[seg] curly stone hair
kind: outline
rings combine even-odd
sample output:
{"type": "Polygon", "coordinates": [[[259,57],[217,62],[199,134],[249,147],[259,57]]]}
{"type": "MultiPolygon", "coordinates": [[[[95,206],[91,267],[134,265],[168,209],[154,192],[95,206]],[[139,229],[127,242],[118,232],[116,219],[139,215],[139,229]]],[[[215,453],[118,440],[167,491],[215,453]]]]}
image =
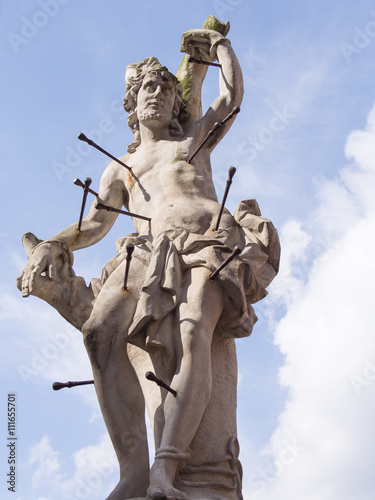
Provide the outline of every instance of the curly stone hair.
{"type": "Polygon", "coordinates": [[[172,118],[169,127],[171,135],[176,137],[182,135],[183,132],[180,124],[186,116],[186,107],[182,96],[183,92],[179,80],[163,66],[159,62],[157,58],[153,57],[149,57],[139,62],[127,66],[125,74],[126,90],[126,94],[123,103],[125,111],[129,112],[128,119],[128,126],[132,131],[134,136],[134,140],[131,144],[127,146],[127,151],[132,154],[140,144],[141,140],[139,128],[139,123],[137,115],[137,98],[138,92],[147,73],[151,71],[156,71],[160,72],[170,80],[173,86],[176,96],[172,114],[172,118]]]}

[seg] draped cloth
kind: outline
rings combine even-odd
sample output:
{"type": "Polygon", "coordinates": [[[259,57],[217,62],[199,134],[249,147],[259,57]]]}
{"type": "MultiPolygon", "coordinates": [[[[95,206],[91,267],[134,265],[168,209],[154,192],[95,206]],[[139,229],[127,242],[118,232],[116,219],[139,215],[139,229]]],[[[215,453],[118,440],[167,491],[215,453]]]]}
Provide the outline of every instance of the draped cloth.
{"type": "Polygon", "coordinates": [[[201,267],[207,269],[207,278],[231,253],[235,245],[241,246],[244,251],[222,270],[216,279],[224,289],[224,304],[222,313],[215,330],[215,334],[223,338],[239,338],[249,336],[257,319],[252,304],[264,298],[267,293],[266,288],[278,272],[280,249],[277,231],[269,220],[262,217],[256,200],[245,200],[240,203],[234,214],[234,225],[228,229],[210,230],[203,234],[190,233],[182,229],[165,231],[152,241],[148,236],[129,235],[117,241],[118,255],[103,269],[102,280],[103,284],[111,272],[126,258],[126,245],[131,242],[136,246],[132,257],[142,260],[145,267],[145,276],[128,335],[128,341],[150,351],[159,352],[170,356],[174,356],[175,336],[179,334],[175,330],[174,314],[178,309],[183,277],[187,270],[196,267],[201,267]]]}

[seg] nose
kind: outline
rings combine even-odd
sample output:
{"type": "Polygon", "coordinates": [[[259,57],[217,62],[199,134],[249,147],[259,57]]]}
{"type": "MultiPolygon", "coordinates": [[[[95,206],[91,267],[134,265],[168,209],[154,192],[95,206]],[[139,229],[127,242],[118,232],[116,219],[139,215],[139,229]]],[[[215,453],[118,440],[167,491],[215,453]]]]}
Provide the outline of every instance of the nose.
{"type": "Polygon", "coordinates": [[[155,88],[154,95],[154,96],[158,97],[162,96],[162,89],[160,85],[159,85],[155,88]]]}

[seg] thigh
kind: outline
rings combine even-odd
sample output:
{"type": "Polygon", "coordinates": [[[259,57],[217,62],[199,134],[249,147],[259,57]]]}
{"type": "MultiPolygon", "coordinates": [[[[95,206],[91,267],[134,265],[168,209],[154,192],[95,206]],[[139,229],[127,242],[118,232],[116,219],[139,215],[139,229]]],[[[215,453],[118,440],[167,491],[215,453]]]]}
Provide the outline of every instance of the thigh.
{"type": "Polygon", "coordinates": [[[104,284],[94,304],[93,310],[87,323],[93,328],[97,328],[100,326],[119,331],[123,333],[127,331],[131,323],[136,305],[143,282],[146,271],[146,267],[143,262],[137,259],[132,259],[129,274],[127,290],[123,290],[126,263],[126,259],[113,271],[104,284]]]}
{"type": "Polygon", "coordinates": [[[177,358],[180,362],[182,358],[194,353],[207,353],[210,349],[213,333],[222,312],[223,306],[223,291],[221,286],[217,282],[209,280],[209,271],[204,268],[193,268],[185,275],[184,279],[179,308],[179,313],[176,318],[177,322],[176,327],[179,331],[179,336],[180,342],[177,342],[177,358]]]}
{"type": "Polygon", "coordinates": [[[181,295],[181,299],[179,309],[179,319],[180,323],[185,321],[198,326],[210,328],[214,328],[221,314],[223,306],[223,289],[215,280],[211,281],[208,277],[210,273],[206,268],[200,267],[196,267],[187,271],[184,277],[181,295]]]}

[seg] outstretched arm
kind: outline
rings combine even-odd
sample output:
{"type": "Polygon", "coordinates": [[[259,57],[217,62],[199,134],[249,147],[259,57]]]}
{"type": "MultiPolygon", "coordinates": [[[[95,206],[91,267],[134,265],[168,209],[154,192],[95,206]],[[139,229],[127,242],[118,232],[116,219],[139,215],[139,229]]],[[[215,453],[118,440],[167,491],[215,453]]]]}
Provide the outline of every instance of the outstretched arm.
{"type": "MultiPolygon", "coordinates": [[[[41,242],[30,234],[24,235],[24,246],[27,251],[29,259],[21,275],[23,296],[27,297],[32,293],[34,281],[44,272],[53,282],[65,276],[69,276],[72,272],[71,267],[73,263],[73,255],[72,251],[93,245],[104,237],[112,227],[117,217],[116,213],[95,209],[95,200],[88,215],[82,222],[80,233],[77,232],[78,223],[73,224],[49,239],[41,242]]],[[[100,183],[99,196],[102,202],[119,209],[126,201],[126,194],[122,177],[123,173],[116,164],[111,163],[104,172],[100,183]]]]}
{"type": "Polygon", "coordinates": [[[77,232],[78,223],[73,224],[68,227],[56,235],[50,238],[50,240],[58,240],[67,244],[71,250],[76,250],[90,246],[98,242],[106,235],[113,225],[118,215],[113,212],[108,212],[104,210],[98,210],[94,207],[98,201],[115,208],[120,209],[126,201],[126,193],[123,178],[123,168],[113,162],[108,166],[104,172],[100,182],[99,195],[93,202],[88,215],[82,222],[80,233],[77,232]]]}

